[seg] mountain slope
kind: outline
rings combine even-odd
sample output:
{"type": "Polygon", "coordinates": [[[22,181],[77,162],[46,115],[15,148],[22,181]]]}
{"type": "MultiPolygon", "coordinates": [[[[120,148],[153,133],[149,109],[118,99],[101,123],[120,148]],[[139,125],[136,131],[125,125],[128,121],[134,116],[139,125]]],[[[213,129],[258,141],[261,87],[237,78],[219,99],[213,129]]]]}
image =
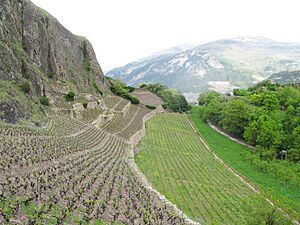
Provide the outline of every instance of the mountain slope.
{"type": "Polygon", "coordinates": [[[96,93],[92,84],[96,83],[104,92],[108,90],[108,84],[97,61],[96,57],[91,44],[85,38],[74,35],[60,24],[55,18],[42,9],[41,9],[28,0],[18,1],[1,0],[0,5],[0,74],[1,81],[0,86],[1,96],[6,96],[0,98],[0,119],[11,123],[15,123],[22,119],[27,119],[31,117],[34,111],[39,111],[39,97],[45,95],[49,97],[54,96],[58,93],[64,93],[70,90],[84,92],[96,93]],[[24,93],[19,93],[18,87],[26,84],[30,88],[24,93]],[[9,113],[8,108],[13,108],[12,113],[9,113]],[[24,102],[25,97],[29,102],[24,102]],[[13,120],[7,117],[12,116],[13,120]]]}
{"type": "Polygon", "coordinates": [[[131,63],[123,67],[109,71],[106,75],[116,78],[122,79],[130,85],[136,86],[140,83],[145,82],[159,82],[167,85],[173,88],[177,88],[184,92],[199,92],[213,89],[222,92],[228,91],[235,87],[247,87],[266,78],[272,74],[279,71],[300,69],[300,44],[292,43],[283,43],[277,42],[261,37],[240,37],[237,38],[221,40],[202,45],[176,54],[166,55],[131,63]]]}
{"type": "Polygon", "coordinates": [[[282,72],[276,73],[270,76],[268,79],[269,80],[275,81],[276,83],[285,84],[291,84],[293,83],[300,84],[300,71],[293,71],[287,72],[289,71],[284,71],[282,72]]]}

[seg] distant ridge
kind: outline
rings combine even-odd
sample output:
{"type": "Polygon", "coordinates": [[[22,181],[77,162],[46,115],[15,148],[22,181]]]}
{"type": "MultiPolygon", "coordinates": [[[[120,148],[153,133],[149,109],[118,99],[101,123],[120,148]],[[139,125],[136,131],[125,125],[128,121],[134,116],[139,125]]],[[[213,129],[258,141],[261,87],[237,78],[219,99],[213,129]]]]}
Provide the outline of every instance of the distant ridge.
{"type": "Polygon", "coordinates": [[[267,79],[270,80],[280,84],[300,84],[300,70],[296,71],[289,71],[291,72],[285,71],[273,74],[267,79]]]}
{"type": "Polygon", "coordinates": [[[224,93],[231,91],[234,88],[246,88],[269,77],[271,75],[283,71],[291,71],[300,70],[300,44],[296,43],[287,43],[277,42],[267,38],[256,36],[244,36],[228,39],[218,40],[195,47],[184,49],[177,53],[173,54],[164,54],[164,51],[151,57],[147,57],[119,68],[114,69],[106,73],[106,75],[123,80],[129,85],[136,86],[140,83],[145,82],[157,82],[165,84],[172,88],[176,88],[185,93],[197,93],[212,89],[224,93]]]}

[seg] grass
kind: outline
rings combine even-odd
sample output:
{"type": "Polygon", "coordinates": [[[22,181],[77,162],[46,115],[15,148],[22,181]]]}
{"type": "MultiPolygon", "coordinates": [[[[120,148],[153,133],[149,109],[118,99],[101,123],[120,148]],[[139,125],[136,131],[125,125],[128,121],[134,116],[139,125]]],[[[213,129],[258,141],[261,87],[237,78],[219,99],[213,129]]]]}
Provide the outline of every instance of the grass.
{"type": "Polygon", "coordinates": [[[14,81],[12,81],[0,80],[0,103],[2,103],[12,101],[16,101],[21,105],[22,105],[26,113],[26,118],[23,119],[25,120],[21,120],[20,119],[19,124],[27,125],[33,123],[40,123],[40,122],[44,123],[45,121],[45,116],[43,112],[39,107],[39,105],[25,94],[20,88],[19,84],[14,81]]]}
{"type": "Polygon", "coordinates": [[[83,36],[77,35],[76,34],[77,39],[81,42],[87,41],[87,38],[83,36]]]}
{"type": "Polygon", "coordinates": [[[37,7],[38,10],[43,17],[49,17],[50,15],[47,11],[40,7],[37,7]]]}
{"type": "Polygon", "coordinates": [[[257,168],[248,162],[246,162],[242,155],[243,152],[248,152],[253,150],[242,145],[220,134],[211,128],[208,124],[201,120],[199,116],[192,111],[190,117],[194,123],[200,133],[209,145],[213,151],[227,163],[241,174],[250,180],[253,184],[259,188],[261,192],[269,198],[273,200],[281,208],[292,216],[299,221],[300,219],[300,195],[299,188],[295,185],[285,185],[284,181],[280,180],[270,173],[263,171],[258,170],[257,168]]]}
{"type": "Polygon", "coordinates": [[[181,114],[168,113],[158,115],[146,123],[147,131],[146,136],[142,139],[139,152],[136,156],[136,163],[152,184],[159,192],[163,194],[191,218],[204,224],[245,224],[257,214],[256,210],[259,208],[261,212],[268,214],[272,207],[261,195],[256,193],[230,171],[223,166],[203,144],[199,139],[199,135],[194,132],[185,116],[181,114]]]}
{"type": "Polygon", "coordinates": [[[23,45],[22,44],[22,43],[15,39],[12,43],[12,48],[14,49],[16,54],[23,59],[25,59],[27,56],[26,52],[23,45]]]}
{"type": "Polygon", "coordinates": [[[5,48],[5,43],[2,41],[0,41],[0,50],[4,50],[5,48]]]}

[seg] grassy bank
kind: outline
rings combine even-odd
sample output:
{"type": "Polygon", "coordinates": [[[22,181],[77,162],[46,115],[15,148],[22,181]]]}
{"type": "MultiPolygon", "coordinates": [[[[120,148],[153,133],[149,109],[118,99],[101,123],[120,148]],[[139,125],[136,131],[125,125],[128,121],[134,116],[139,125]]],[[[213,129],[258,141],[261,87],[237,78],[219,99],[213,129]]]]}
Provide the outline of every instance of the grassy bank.
{"type": "Polygon", "coordinates": [[[243,153],[248,152],[253,150],[233,141],[212,129],[208,124],[201,120],[195,109],[191,111],[190,117],[194,123],[202,137],[204,138],[214,152],[219,156],[227,163],[241,174],[247,178],[255,185],[259,188],[261,192],[273,201],[280,207],[299,221],[300,219],[300,194],[299,189],[296,185],[288,184],[282,180],[277,179],[275,175],[266,171],[262,171],[257,168],[249,162],[243,157],[243,153]]]}

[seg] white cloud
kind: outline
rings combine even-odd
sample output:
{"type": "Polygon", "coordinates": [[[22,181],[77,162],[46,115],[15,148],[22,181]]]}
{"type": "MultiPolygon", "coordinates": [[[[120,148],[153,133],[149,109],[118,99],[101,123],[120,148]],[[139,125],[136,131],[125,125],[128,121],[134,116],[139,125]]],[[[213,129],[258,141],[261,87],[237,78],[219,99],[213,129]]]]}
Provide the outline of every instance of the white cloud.
{"type": "Polygon", "coordinates": [[[85,36],[92,42],[101,65],[104,70],[112,69],[165,48],[185,43],[203,43],[218,39],[232,37],[248,35],[256,35],[263,36],[280,41],[287,41],[300,42],[300,32],[298,28],[300,1],[296,0],[276,0],[272,1],[254,0],[155,0],[148,1],[144,0],[74,0],[70,1],[64,0],[34,0],[32,1],[52,14],[67,28],[76,34],[85,36]]]}

